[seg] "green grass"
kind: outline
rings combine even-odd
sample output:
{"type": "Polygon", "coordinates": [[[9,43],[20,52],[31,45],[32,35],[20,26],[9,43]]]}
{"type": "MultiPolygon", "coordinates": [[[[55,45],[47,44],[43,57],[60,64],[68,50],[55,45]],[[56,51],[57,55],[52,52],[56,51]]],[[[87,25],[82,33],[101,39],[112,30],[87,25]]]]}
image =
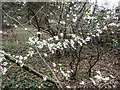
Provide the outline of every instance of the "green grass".
{"type": "MultiPolygon", "coordinates": [[[[12,31],[16,32],[21,31],[25,31],[24,28],[20,27],[17,28],[12,31]]],[[[24,27],[31,31],[32,30],[36,29],[35,28],[29,25],[30,26],[26,26],[24,27]]]]}

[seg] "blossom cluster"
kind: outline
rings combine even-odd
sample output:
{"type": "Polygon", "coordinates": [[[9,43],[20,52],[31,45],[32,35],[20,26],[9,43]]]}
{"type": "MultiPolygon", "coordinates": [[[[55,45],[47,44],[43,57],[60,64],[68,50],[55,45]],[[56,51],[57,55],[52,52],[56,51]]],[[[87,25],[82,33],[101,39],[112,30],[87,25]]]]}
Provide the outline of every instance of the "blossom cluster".
{"type": "MultiPolygon", "coordinates": [[[[74,49],[76,49],[76,46],[75,46],[77,42],[81,47],[83,44],[87,44],[87,42],[91,40],[91,37],[87,37],[85,40],[81,37],[76,35],[77,34],[70,34],[66,35],[72,38],[69,39],[65,38],[67,39],[63,39],[63,35],[64,37],[63,33],[61,33],[57,36],[54,36],[49,38],[45,40],[39,40],[39,38],[37,37],[29,37],[28,41],[29,39],[29,42],[26,42],[32,45],[36,45],[38,49],[39,47],[40,51],[42,49],[45,47],[47,47],[48,48],[50,52],[54,54],[56,50],[63,50],[67,48],[71,48],[70,47],[74,49]]],[[[45,56],[48,56],[46,55],[48,54],[44,53],[45,56]]]]}
{"type": "Polygon", "coordinates": [[[58,72],[62,74],[61,75],[66,79],[64,80],[68,80],[70,78],[70,74],[74,71],[72,70],[68,70],[66,71],[62,69],[62,64],[58,63],[60,64],[53,63],[52,64],[54,68],[53,67],[54,72],[58,72]],[[59,69],[55,69],[58,67],[59,67],[59,69]]]}
{"type": "MultiPolygon", "coordinates": [[[[6,68],[8,67],[4,67],[8,65],[8,63],[4,57],[4,55],[0,53],[0,69],[3,75],[6,73],[8,69],[6,68]]],[[[4,53],[4,51],[0,51],[0,52],[4,53]]]]}
{"type": "Polygon", "coordinates": [[[107,77],[102,76],[101,72],[100,71],[96,71],[97,75],[94,76],[94,80],[93,78],[90,78],[90,79],[95,86],[98,82],[105,82],[105,83],[111,80],[110,79],[110,78],[114,79],[115,77],[112,75],[110,75],[107,77]]]}

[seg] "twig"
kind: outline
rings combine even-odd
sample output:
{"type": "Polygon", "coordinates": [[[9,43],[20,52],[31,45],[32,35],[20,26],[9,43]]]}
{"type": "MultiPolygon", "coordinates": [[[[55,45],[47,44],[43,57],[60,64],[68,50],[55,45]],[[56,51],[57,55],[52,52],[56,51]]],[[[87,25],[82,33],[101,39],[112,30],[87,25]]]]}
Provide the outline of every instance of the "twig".
{"type": "MultiPolygon", "coordinates": [[[[20,67],[35,75],[41,78],[43,78],[45,75],[42,74],[33,69],[27,65],[25,64],[22,65],[24,66],[20,67]]],[[[21,63],[15,61],[19,61],[13,57],[6,54],[7,53],[1,53],[4,54],[5,58],[12,62],[17,64],[19,67],[21,64],[21,63]]],[[[48,77],[47,76],[47,80],[45,80],[55,85],[59,82],[57,82],[53,79],[48,77]]]]}
{"type": "Polygon", "coordinates": [[[39,56],[47,66],[51,71],[53,74],[59,85],[58,87],[57,83],[56,86],[57,84],[58,88],[60,86],[61,89],[64,90],[60,82],[57,78],[54,72],[51,68],[47,63],[44,58],[43,58],[39,52],[37,47],[35,46],[36,49],[38,54],[39,54],[39,56]]]}

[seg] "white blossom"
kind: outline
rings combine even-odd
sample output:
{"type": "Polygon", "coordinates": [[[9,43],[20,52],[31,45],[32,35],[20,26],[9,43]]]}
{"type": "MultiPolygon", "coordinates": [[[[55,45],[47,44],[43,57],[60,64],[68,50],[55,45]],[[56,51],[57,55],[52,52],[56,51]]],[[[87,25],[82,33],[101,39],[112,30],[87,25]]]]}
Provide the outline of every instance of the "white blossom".
{"type": "Polygon", "coordinates": [[[0,62],[4,61],[3,60],[3,57],[0,57],[0,62]]]}
{"type": "Polygon", "coordinates": [[[43,77],[43,81],[46,81],[47,80],[47,76],[46,75],[43,77]]]}
{"type": "Polygon", "coordinates": [[[43,42],[39,42],[39,45],[37,46],[40,50],[41,49],[44,47],[43,42]]]}
{"type": "Polygon", "coordinates": [[[59,40],[59,37],[58,36],[54,36],[55,40],[59,40]]]}
{"type": "Polygon", "coordinates": [[[69,43],[63,42],[63,47],[66,48],[67,48],[68,44],[69,43]]]}
{"type": "Polygon", "coordinates": [[[55,66],[56,68],[56,64],[54,63],[52,63],[54,68],[55,66]]]}
{"type": "Polygon", "coordinates": [[[21,56],[19,56],[19,60],[23,60],[23,57],[21,56]]]}
{"type": "Polygon", "coordinates": [[[85,85],[85,82],[83,81],[80,82],[81,85],[85,85]]]}
{"type": "Polygon", "coordinates": [[[24,60],[28,59],[26,58],[28,57],[24,57],[24,60]]]}
{"type": "Polygon", "coordinates": [[[22,67],[23,67],[24,64],[23,63],[19,66],[22,67]]]}
{"type": "Polygon", "coordinates": [[[66,22],[64,21],[60,21],[61,24],[66,24],[66,22]]]}
{"type": "Polygon", "coordinates": [[[47,41],[45,40],[43,40],[43,44],[46,45],[47,45],[47,41]]]}
{"type": "Polygon", "coordinates": [[[45,52],[44,55],[46,58],[48,56],[45,52]]]}
{"type": "Polygon", "coordinates": [[[53,38],[49,38],[48,41],[54,40],[53,39],[53,38]]]}
{"type": "Polygon", "coordinates": [[[76,49],[74,46],[74,42],[71,38],[70,42],[71,46],[75,49],[76,49]]]}
{"type": "Polygon", "coordinates": [[[70,71],[67,71],[67,73],[70,73],[70,71]]]}
{"type": "Polygon", "coordinates": [[[38,32],[36,33],[41,35],[43,33],[40,32],[38,32]]]}
{"type": "Polygon", "coordinates": [[[3,64],[5,67],[8,63],[7,62],[3,62],[2,66],[3,64]]]}
{"type": "Polygon", "coordinates": [[[60,33],[60,36],[63,37],[63,33],[60,33]]]}
{"type": "Polygon", "coordinates": [[[102,79],[102,77],[98,75],[97,75],[93,78],[97,78],[96,79],[101,81],[102,79]]]}
{"type": "Polygon", "coordinates": [[[106,82],[111,79],[108,77],[106,77],[101,79],[105,82],[106,82]]]}
{"type": "Polygon", "coordinates": [[[112,75],[108,75],[112,78],[116,78],[112,75]]]}
{"type": "Polygon", "coordinates": [[[29,30],[26,28],[24,28],[24,30],[29,30]]]}
{"type": "Polygon", "coordinates": [[[84,40],[86,41],[90,41],[90,39],[92,38],[88,37],[84,40]]]}
{"type": "Polygon", "coordinates": [[[95,37],[95,35],[92,35],[92,37],[95,37]]]}
{"type": "Polygon", "coordinates": [[[56,53],[53,51],[55,50],[50,51],[52,52],[52,54],[56,53]]]}
{"type": "Polygon", "coordinates": [[[69,14],[67,14],[67,17],[69,17],[69,14]]]}
{"type": "Polygon", "coordinates": [[[96,31],[101,34],[103,32],[99,29],[96,30],[96,31]]]}
{"type": "Polygon", "coordinates": [[[38,37],[36,38],[34,38],[34,42],[36,43],[39,39],[38,37]]]}
{"type": "Polygon", "coordinates": [[[101,76],[102,76],[100,71],[99,70],[95,72],[100,75],[101,76]]]}
{"type": "Polygon", "coordinates": [[[1,34],[4,32],[0,31],[0,35],[1,34]]]}
{"type": "Polygon", "coordinates": [[[95,86],[96,84],[95,79],[94,81],[91,77],[90,79],[95,86]]]}
{"type": "Polygon", "coordinates": [[[73,72],[73,70],[70,71],[73,72]]]}
{"type": "Polygon", "coordinates": [[[1,68],[3,69],[1,70],[3,75],[7,72],[7,68],[3,67],[5,68],[1,68]]]}
{"type": "Polygon", "coordinates": [[[60,6],[57,7],[60,8],[60,6]]]}
{"type": "Polygon", "coordinates": [[[19,56],[15,56],[15,58],[19,58],[19,56]]]}
{"type": "Polygon", "coordinates": [[[13,24],[15,28],[17,28],[19,27],[15,24],[13,24]]]}
{"type": "Polygon", "coordinates": [[[77,16],[71,20],[74,22],[78,21],[77,20],[77,16]]]}
{"type": "Polygon", "coordinates": [[[62,66],[62,64],[57,64],[60,66],[62,66]]]}
{"type": "Polygon", "coordinates": [[[19,60],[19,63],[23,63],[22,60],[19,60]]]}
{"type": "Polygon", "coordinates": [[[95,35],[99,37],[99,33],[95,33],[97,34],[95,35]]]}
{"type": "Polygon", "coordinates": [[[66,88],[72,88],[70,86],[66,86],[66,88]]]}
{"type": "Polygon", "coordinates": [[[117,26],[117,24],[115,23],[111,23],[107,26],[117,26]]]}

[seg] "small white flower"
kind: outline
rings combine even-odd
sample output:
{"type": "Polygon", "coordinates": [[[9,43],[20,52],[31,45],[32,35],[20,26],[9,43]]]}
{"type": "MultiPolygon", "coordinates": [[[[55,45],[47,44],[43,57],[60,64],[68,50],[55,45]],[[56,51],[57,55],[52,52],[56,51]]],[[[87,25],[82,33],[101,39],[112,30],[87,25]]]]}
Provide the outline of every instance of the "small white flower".
{"type": "Polygon", "coordinates": [[[43,77],[43,81],[46,81],[47,80],[47,76],[46,75],[43,77]]]}
{"type": "Polygon", "coordinates": [[[22,63],[22,60],[19,60],[19,63],[22,63]]]}
{"type": "Polygon", "coordinates": [[[48,44],[46,40],[43,40],[43,44],[46,45],[48,44]]]}
{"type": "Polygon", "coordinates": [[[53,51],[55,50],[50,51],[52,52],[52,54],[56,53],[53,51]]]}
{"type": "Polygon", "coordinates": [[[21,56],[19,56],[19,60],[23,60],[23,57],[21,56]]]}
{"type": "Polygon", "coordinates": [[[24,30],[29,30],[26,28],[24,28],[24,30]]]}
{"type": "Polygon", "coordinates": [[[60,8],[60,6],[57,7],[60,8]]]}
{"type": "Polygon", "coordinates": [[[67,71],[67,73],[70,73],[70,71],[67,71]]]}
{"type": "Polygon", "coordinates": [[[17,59],[15,63],[19,62],[18,61],[17,59]]]}
{"type": "Polygon", "coordinates": [[[15,55],[11,55],[14,57],[15,57],[15,55]]]}
{"type": "Polygon", "coordinates": [[[48,56],[45,52],[44,55],[46,58],[48,56]]]}
{"type": "Polygon", "coordinates": [[[73,72],[73,70],[70,71],[73,72]]]}
{"type": "Polygon", "coordinates": [[[38,88],[41,88],[41,86],[38,86],[38,88]]]}
{"type": "Polygon", "coordinates": [[[17,28],[18,28],[18,26],[14,24],[14,27],[17,28]]]}
{"type": "Polygon", "coordinates": [[[64,71],[61,70],[61,73],[64,74],[64,71]]]}
{"type": "Polygon", "coordinates": [[[24,57],[24,60],[28,59],[26,58],[28,57],[24,57]]]}
{"type": "Polygon", "coordinates": [[[55,68],[52,70],[57,71],[55,68]]]}
{"type": "Polygon", "coordinates": [[[92,35],[92,37],[95,37],[95,35],[92,35]]]}
{"type": "Polygon", "coordinates": [[[62,64],[57,64],[60,66],[62,66],[62,64]]]}
{"type": "Polygon", "coordinates": [[[101,81],[102,77],[98,75],[97,75],[93,78],[97,78],[96,79],[101,81]]]}
{"type": "Polygon", "coordinates": [[[66,86],[66,88],[72,88],[70,86],[66,86]]]}
{"type": "Polygon", "coordinates": [[[72,15],[75,17],[78,15],[74,14],[72,15]]]}
{"type": "Polygon", "coordinates": [[[97,34],[95,35],[99,37],[99,33],[95,33],[97,34]]]}
{"type": "Polygon", "coordinates": [[[21,64],[20,67],[23,67],[24,64],[21,64]]]}
{"type": "Polygon", "coordinates": [[[66,48],[67,48],[68,43],[64,42],[63,43],[63,47],[66,48]]]}
{"type": "Polygon", "coordinates": [[[2,71],[3,76],[7,71],[7,68],[3,68],[2,71]]]}
{"type": "Polygon", "coordinates": [[[100,71],[99,70],[95,72],[100,75],[101,76],[102,76],[100,71]]]}
{"type": "Polygon", "coordinates": [[[82,43],[80,41],[76,41],[81,45],[82,47],[82,43]]]}
{"type": "Polygon", "coordinates": [[[34,42],[36,42],[40,39],[38,37],[36,38],[34,38],[34,42]]]}
{"type": "Polygon", "coordinates": [[[108,77],[106,77],[101,79],[105,82],[106,82],[111,79],[108,77]]]}
{"type": "Polygon", "coordinates": [[[67,14],[67,17],[69,17],[69,14],[67,14]]]}
{"type": "Polygon", "coordinates": [[[29,57],[29,54],[27,54],[27,57],[29,57]]]}
{"type": "Polygon", "coordinates": [[[59,37],[58,36],[54,36],[55,40],[59,40],[59,37]]]}
{"type": "Polygon", "coordinates": [[[115,23],[111,23],[107,26],[117,26],[117,24],[115,23]]]}
{"type": "Polygon", "coordinates": [[[38,32],[36,33],[41,35],[43,33],[40,32],[38,32]]]}
{"type": "Polygon", "coordinates": [[[81,85],[85,85],[85,82],[83,81],[80,82],[81,85]]]}
{"type": "Polygon", "coordinates": [[[90,79],[95,86],[96,84],[95,79],[94,81],[91,77],[90,79]]]}
{"type": "Polygon", "coordinates": [[[1,34],[4,32],[0,31],[0,35],[1,34]]]}
{"type": "Polygon", "coordinates": [[[86,41],[90,41],[90,39],[92,38],[88,37],[84,40],[86,41]]]}
{"type": "Polygon", "coordinates": [[[0,57],[0,62],[4,61],[3,60],[3,57],[0,57]]]}
{"type": "Polygon", "coordinates": [[[98,33],[100,33],[101,35],[102,31],[98,29],[97,29],[98,33]]]}
{"type": "Polygon", "coordinates": [[[116,78],[112,75],[108,75],[112,78],[116,78]]]}
{"type": "Polygon", "coordinates": [[[77,15],[74,19],[73,17],[73,22],[76,22],[77,20],[77,15]]]}
{"type": "Polygon", "coordinates": [[[60,33],[60,36],[63,37],[63,33],[60,33]]]}
{"type": "Polygon", "coordinates": [[[61,24],[66,24],[65,21],[60,21],[61,24]]]}
{"type": "Polygon", "coordinates": [[[12,54],[7,54],[9,56],[12,54]]]}
{"type": "Polygon", "coordinates": [[[8,63],[6,62],[5,61],[2,65],[6,66],[8,63]]]}
{"type": "Polygon", "coordinates": [[[55,66],[56,68],[56,64],[54,63],[52,63],[54,68],[55,66]]]}
{"type": "Polygon", "coordinates": [[[53,38],[49,38],[48,41],[54,40],[53,39],[53,38]]]}
{"type": "Polygon", "coordinates": [[[19,58],[19,56],[14,57],[17,58],[19,58]]]}

